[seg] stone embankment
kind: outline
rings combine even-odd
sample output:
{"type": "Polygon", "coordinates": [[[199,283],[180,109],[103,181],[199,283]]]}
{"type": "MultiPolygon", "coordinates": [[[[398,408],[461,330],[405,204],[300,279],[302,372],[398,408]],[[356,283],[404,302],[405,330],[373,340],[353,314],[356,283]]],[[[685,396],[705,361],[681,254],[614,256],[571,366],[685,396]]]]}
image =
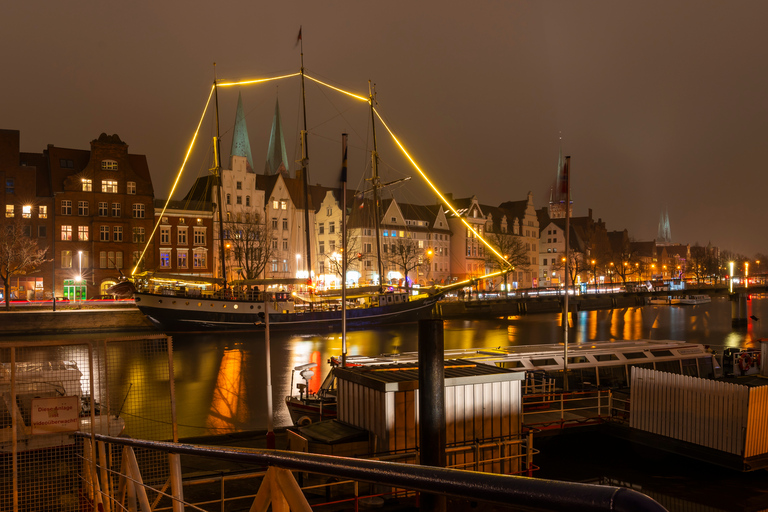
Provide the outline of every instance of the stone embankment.
{"type": "MultiPolygon", "coordinates": [[[[556,313],[563,310],[563,296],[543,296],[541,297],[511,298],[507,299],[451,301],[441,301],[439,305],[441,313],[444,318],[489,318],[524,314],[547,313],[556,313]]],[[[644,305],[644,297],[632,294],[623,295],[614,294],[610,295],[590,295],[571,297],[569,301],[569,311],[622,308],[640,306],[644,305]]]]}
{"type": "Polygon", "coordinates": [[[131,306],[116,308],[71,309],[70,307],[55,310],[22,310],[18,309],[9,311],[0,310],[0,336],[6,337],[13,336],[43,334],[67,334],[77,332],[112,332],[116,331],[125,332],[150,331],[154,330],[153,326],[137,308],[131,306]]]}

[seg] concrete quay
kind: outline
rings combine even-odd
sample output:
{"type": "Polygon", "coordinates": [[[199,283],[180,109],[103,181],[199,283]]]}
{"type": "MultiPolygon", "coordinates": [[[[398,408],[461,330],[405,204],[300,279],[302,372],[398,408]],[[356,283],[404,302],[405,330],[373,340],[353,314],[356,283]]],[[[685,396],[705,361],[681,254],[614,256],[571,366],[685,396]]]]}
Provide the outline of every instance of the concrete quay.
{"type": "Polygon", "coordinates": [[[41,334],[52,335],[78,333],[155,331],[154,327],[144,315],[134,306],[116,308],[103,306],[85,309],[72,309],[70,305],[67,309],[47,310],[0,310],[0,337],[24,336],[41,334]]]}

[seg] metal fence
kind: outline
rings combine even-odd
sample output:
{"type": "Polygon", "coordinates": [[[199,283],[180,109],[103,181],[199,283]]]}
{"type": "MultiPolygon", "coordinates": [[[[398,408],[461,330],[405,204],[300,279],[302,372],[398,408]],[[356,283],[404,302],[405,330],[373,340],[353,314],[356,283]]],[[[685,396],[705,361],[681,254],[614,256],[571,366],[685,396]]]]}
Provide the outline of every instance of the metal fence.
{"type": "MultiPolygon", "coordinates": [[[[89,469],[84,462],[90,459],[99,460],[105,472],[118,471],[123,463],[120,451],[110,451],[75,438],[72,434],[78,430],[94,434],[125,435],[147,439],[174,439],[172,396],[171,338],[164,336],[141,337],[86,341],[78,340],[0,342],[0,510],[16,511],[78,511],[89,496],[81,491],[94,479],[93,466],[89,469]]],[[[167,479],[168,462],[155,451],[137,450],[136,456],[146,482],[157,483],[167,479]]],[[[112,479],[106,478],[102,481],[109,486],[114,485],[112,479]]]]}

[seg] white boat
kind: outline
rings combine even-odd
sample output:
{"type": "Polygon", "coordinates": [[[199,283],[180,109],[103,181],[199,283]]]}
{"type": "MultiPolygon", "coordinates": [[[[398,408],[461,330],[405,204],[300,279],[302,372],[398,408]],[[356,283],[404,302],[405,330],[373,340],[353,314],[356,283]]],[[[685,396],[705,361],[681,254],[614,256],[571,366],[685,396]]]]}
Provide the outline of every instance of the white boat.
{"type": "Polygon", "coordinates": [[[57,447],[75,443],[71,432],[79,431],[117,436],[123,431],[125,424],[122,418],[101,414],[97,406],[94,410],[93,423],[89,411],[90,400],[83,396],[81,384],[82,373],[74,361],[47,361],[43,362],[17,362],[15,374],[15,404],[12,396],[10,363],[0,363],[0,452],[11,452],[13,448],[13,413],[16,418],[16,451],[25,451],[57,447]]]}
{"type": "Polygon", "coordinates": [[[681,298],[679,303],[682,305],[694,305],[710,303],[712,298],[708,295],[702,294],[698,294],[696,295],[686,295],[681,298]]]}
{"type": "MultiPolygon", "coordinates": [[[[567,366],[568,372],[568,389],[625,388],[629,386],[631,367],[639,367],[703,378],[719,378],[723,376],[722,367],[713,351],[704,345],[671,340],[634,340],[630,341],[603,341],[569,345],[567,366]]],[[[523,393],[552,392],[563,389],[563,379],[565,363],[563,344],[546,344],[480,349],[464,349],[446,350],[443,357],[447,360],[463,360],[473,363],[493,365],[526,373],[523,393]]],[[[320,408],[324,410],[323,420],[334,417],[336,413],[335,381],[332,369],[340,364],[338,358],[332,358],[330,371],[317,394],[304,393],[306,386],[302,388],[301,397],[287,396],[286,403],[294,422],[305,424],[318,421],[320,408]]],[[[400,354],[387,354],[375,357],[361,356],[347,356],[346,363],[351,366],[379,366],[397,363],[418,363],[418,352],[409,352],[400,354]]]]}

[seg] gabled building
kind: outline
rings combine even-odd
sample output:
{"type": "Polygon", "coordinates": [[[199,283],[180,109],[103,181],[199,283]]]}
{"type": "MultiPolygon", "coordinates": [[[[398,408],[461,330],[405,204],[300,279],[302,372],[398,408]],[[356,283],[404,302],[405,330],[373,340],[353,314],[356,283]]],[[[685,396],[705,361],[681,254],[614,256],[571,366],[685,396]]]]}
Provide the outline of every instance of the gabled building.
{"type": "MultiPolygon", "coordinates": [[[[475,231],[482,236],[485,230],[486,219],[476,196],[453,200],[449,193],[448,199],[454,207],[459,215],[458,217],[451,212],[444,210],[451,233],[450,255],[451,281],[460,281],[478,278],[485,274],[485,247],[475,234],[461,221],[466,221],[475,231]]],[[[485,283],[478,283],[479,289],[484,289],[485,283]]]]}
{"type": "Polygon", "coordinates": [[[539,276],[539,221],[533,201],[533,194],[529,191],[525,200],[503,202],[496,210],[483,206],[483,210],[489,214],[493,222],[486,225],[486,233],[489,227],[496,233],[503,232],[505,223],[507,231],[513,236],[518,237],[526,252],[525,259],[527,263],[512,272],[514,287],[529,288],[534,288],[538,286],[539,276]],[[499,221],[498,227],[493,216],[494,210],[499,221]]]}
{"type": "Polygon", "coordinates": [[[192,277],[213,277],[215,269],[213,263],[213,241],[214,223],[211,203],[203,201],[170,201],[167,205],[165,200],[159,199],[155,201],[155,222],[159,224],[154,245],[156,266],[154,270],[156,275],[167,274],[192,277]]]}

